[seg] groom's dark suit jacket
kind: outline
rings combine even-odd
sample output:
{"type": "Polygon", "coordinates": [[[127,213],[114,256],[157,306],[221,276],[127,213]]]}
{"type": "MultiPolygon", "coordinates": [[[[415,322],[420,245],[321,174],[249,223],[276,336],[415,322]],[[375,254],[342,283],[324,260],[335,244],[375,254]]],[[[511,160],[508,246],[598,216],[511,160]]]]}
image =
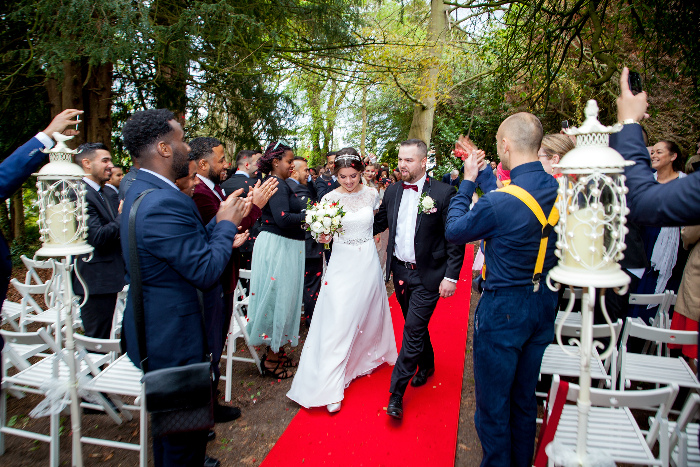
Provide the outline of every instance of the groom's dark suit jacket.
{"type": "MultiPolygon", "coordinates": [[[[434,199],[437,211],[429,215],[418,211],[414,244],[415,248],[417,270],[426,289],[438,291],[440,283],[444,277],[458,280],[464,258],[465,250],[464,246],[458,246],[448,242],[445,238],[445,223],[450,200],[456,193],[454,188],[427,176],[422,192],[434,199]]],[[[382,203],[374,221],[374,235],[389,229],[389,237],[387,247],[387,257],[386,280],[389,280],[392,263],[396,260],[393,254],[394,250],[399,208],[404,190],[402,183],[394,183],[387,188],[382,203]]]]}

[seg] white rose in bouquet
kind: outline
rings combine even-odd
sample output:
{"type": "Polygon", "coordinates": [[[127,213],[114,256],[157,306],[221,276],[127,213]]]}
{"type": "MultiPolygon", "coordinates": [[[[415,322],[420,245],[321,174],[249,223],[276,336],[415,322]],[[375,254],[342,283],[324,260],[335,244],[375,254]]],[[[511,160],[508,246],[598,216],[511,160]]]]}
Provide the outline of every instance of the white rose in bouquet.
{"type": "Polygon", "coordinates": [[[331,217],[335,217],[337,214],[337,208],[332,207],[327,210],[327,214],[331,217]]]}
{"type": "Polygon", "coordinates": [[[306,215],[305,222],[306,224],[311,225],[313,222],[313,214],[311,213],[307,213],[306,215]]]}
{"type": "Polygon", "coordinates": [[[310,227],[313,233],[319,234],[323,232],[324,228],[323,224],[320,222],[316,221],[311,224],[310,227]]]}
{"type": "Polygon", "coordinates": [[[329,217],[324,217],[322,220],[323,227],[327,229],[331,227],[332,221],[333,220],[329,217]]]}
{"type": "Polygon", "coordinates": [[[330,234],[330,228],[327,228],[323,230],[323,233],[327,235],[330,234]]]}
{"type": "Polygon", "coordinates": [[[332,226],[337,227],[340,223],[340,216],[336,216],[332,218],[332,226]]]}

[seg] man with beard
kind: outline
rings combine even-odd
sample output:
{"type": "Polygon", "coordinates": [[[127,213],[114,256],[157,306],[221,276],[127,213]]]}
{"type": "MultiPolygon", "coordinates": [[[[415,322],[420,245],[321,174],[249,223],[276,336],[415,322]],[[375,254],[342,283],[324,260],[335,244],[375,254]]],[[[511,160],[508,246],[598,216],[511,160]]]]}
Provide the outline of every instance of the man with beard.
{"type": "MultiPolygon", "coordinates": [[[[178,189],[174,181],[188,175],[190,147],[183,140],[184,132],[171,111],[165,109],[155,109],[135,113],[123,126],[124,147],[139,162],[140,168],[124,200],[123,215],[128,219],[133,203],[143,191],[154,189],[143,197],[136,216],[135,246],[130,244],[128,222],[121,223],[121,243],[129,277],[133,277],[129,259],[131,248],[138,248],[140,266],[145,328],[145,351],[148,371],[204,362],[209,351],[205,345],[198,293],[215,285],[229,260],[237,228],[250,209],[250,202],[234,193],[222,203],[214,219],[207,225],[202,224],[196,204],[178,189]]],[[[208,430],[153,437],[154,463],[155,467],[204,465],[208,430]]],[[[141,354],[133,307],[133,288],[130,288],[123,323],[127,355],[139,369],[145,357],[141,354]]],[[[209,459],[205,465],[218,465],[218,461],[209,459]]]]}
{"type": "MultiPolygon", "coordinates": [[[[118,294],[124,286],[124,264],[121,253],[120,240],[120,217],[115,206],[111,203],[107,191],[106,182],[110,180],[114,168],[108,148],[102,143],[86,143],[78,147],[78,152],[74,157],[75,163],[81,166],[86,175],[83,179],[85,184],[88,219],[88,243],[94,247],[93,255],[84,255],[77,263],[77,271],[87,288],[87,301],[81,306],[81,318],[86,336],[105,339],[110,337],[114,312],[118,294]]],[[[74,275],[73,280],[74,293],[82,300],[85,293],[82,282],[74,275]]]]}
{"type": "MultiPolygon", "coordinates": [[[[211,288],[203,291],[203,299],[205,310],[208,343],[210,348],[215,377],[214,385],[215,393],[218,397],[218,384],[220,377],[219,363],[227,335],[233,310],[234,291],[237,283],[240,260],[238,248],[243,241],[238,241],[233,246],[233,254],[219,281],[211,288]]],[[[199,183],[195,185],[193,199],[199,211],[202,221],[206,225],[215,216],[222,201],[226,198],[220,184],[220,174],[228,166],[223,145],[218,139],[211,137],[197,137],[190,142],[190,159],[195,161],[199,183]]],[[[272,193],[268,189],[273,181],[272,179],[261,187],[259,183],[249,187],[248,194],[253,203],[250,214],[244,218],[239,226],[242,232],[247,231],[254,222],[261,216],[263,207],[272,193]]],[[[217,396],[214,408],[214,416],[217,423],[229,422],[239,418],[241,413],[239,408],[219,405],[217,396]]],[[[242,194],[240,189],[233,193],[242,194]]]]}

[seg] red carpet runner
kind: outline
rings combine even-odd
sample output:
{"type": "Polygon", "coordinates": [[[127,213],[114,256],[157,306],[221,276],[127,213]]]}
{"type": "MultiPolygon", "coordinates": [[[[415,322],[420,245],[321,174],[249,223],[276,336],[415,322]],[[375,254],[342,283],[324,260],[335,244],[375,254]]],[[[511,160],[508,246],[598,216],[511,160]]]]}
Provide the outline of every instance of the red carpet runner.
{"type": "MultiPolygon", "coordinates": [[[[386,415],[385,410],[389,395],[389,386],[392,367],[384,365],[370,375],[357,379],[347,388],[340,412],[330,415],[324,407],[308,410],[302,408],[294,418],[262,464],[267,467],[288,466],[424,466],[453,466],[455,457],[471,289],[471,267],[474,255],[472,246],[468,244],[460,280],[455,296],[440,300],[430,323],[430,331],[435,353],[436,372],[423,387],[413,388],[409,385],[404,398],[404,420],[398,423],[386,415]]],[[[401,342],[403,319],[397,300],[393,296],[389,299],[398,347],[401,342]]]]}

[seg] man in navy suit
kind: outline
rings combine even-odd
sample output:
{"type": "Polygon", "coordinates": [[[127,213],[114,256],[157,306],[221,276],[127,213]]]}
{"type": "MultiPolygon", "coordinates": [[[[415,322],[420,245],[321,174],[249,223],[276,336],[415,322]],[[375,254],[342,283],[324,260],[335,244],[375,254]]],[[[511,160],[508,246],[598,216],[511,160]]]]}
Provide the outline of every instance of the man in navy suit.
{"type": "MultiPolygon", "coordinates": [[[[123,213],[127,220],[134,200],[145,190],[155,189],[143,198],[136,219],[136,246],[129,244],[128,221],[121,224],[121,245],[130,278],[130,248],[138,247],[142,282],[148,369],[153,370],[203,362],[208,351],[203,340],[204,331],[197,289],[208,289],[217,282],[230,257],[237,227],[251,206],[246,200],[233,196],[223,202],[214,219],[206,227],[202,222],[197,207],[190,197],[180,191],[173,181],[188,174],[190,148],[183,140],[184,132],[172,113],[165,109],[155,109],[135,113],[123,126],[124,147],[140,162],[140,169],[124,200],[123,213]]],[[[153,441],[154,463],[156,467],[185,466],[202,466],[204,462],[208,430],[155,437],[153,441]]],[[[136,366],[141,367],[142,356],[139,349],[131,296],[127,301],[123,325],[127,353],[136,366]]]]}
{"type": "MultiPolygon", "coordinates": [[[[117,195],[116,191],[106,187],[105,182],[111,178],[113,166],[110,153],[103,143],[85,143],[78,148],[79,153],[74,156],[75,163],[82,167],[86,174],[83,180],[85,184],[88,219],[88,243],[95,248],[89,261],[85,261],[91,255],[84,255],[77,263],[78,273],[87,287],[87,301],[81,306],[81,318],[86,336],[105,339],[110,337],[114,312],[118,293],[124,288],[124,263],[122,258],[119,233],[120,223],[118,212],[109,199],[108,190],[117,195]]],[[[80,296],[81,302],[85,293],[82,284],[74,274],[73,285],[75,294],[80,296]]]]}
{"type": "MultiPolygon", "coordinates": [[[[78,135],[78,130],[65,130],[68,126],[78,125],[78,120],[71,120],[75,117],[83,113],[83,111],[72,109],[66,109],[55,117],[46,129],[39,133],[15,151],[0,164],[0,201],[5,202],[22,184],[30,175],[36,171],[46,158],[46,154],[41,149],[50,149],[55,144],[51,138],[54,133],[64,133],[68,135],[78,135]]],[[[4,301],[11,275],[12,262],[9,247],[4,237],[0,231],[0,307],[4,301]]],[[[5,342],[0,335],[0,352],[5,342]]],[[[0,375],[2,375],[2,359],[0,359],[0,375]]]]}

